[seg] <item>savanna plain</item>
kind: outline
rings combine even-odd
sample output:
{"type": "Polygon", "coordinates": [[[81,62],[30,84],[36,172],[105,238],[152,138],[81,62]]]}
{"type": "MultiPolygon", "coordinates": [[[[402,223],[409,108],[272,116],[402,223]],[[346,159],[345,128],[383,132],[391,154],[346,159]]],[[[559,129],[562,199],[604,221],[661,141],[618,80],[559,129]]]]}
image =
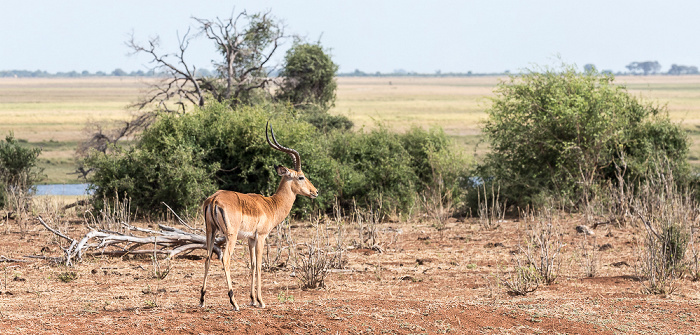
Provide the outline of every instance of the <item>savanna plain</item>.
{"type": "MultiPolygon", "coordinates": [[[[638,270],[644,227],[606,223],[591,217],[556,211],[497,217],[459,217],[438,222],[429,215],[416,213],[380,222],[361,212],[322,216],[308,221],[286,220],[268,239],[263,280],[264,309],[247,306],[250,278],[247,248],[237,245],[232,263],[234,293],[243,309],[235,313],[229,305],[224,273],[216,257],[209,278],[206,308],[198,307],[205,253],[202,249],[171,259],[150,255],[128,254],[116,257],[93,250],[70,268],[50,260],[61,256],[70,243],[45,229],[34,217],[41,215],[48,224],[75,239],[81,239],[97,221],[83,216],[86,207],[63,208],[82,197],[35,196],[32,216],[21,224],[6,216],[0,217],[0,330],[3,334],[110,333],[208,334],[213,333],[313,334],[559,333],[564,334],[608,333],[693,334],[700,332],[700,283],[687,275],[677,279],[672,295],[646,294],[638,270]],[[541,222],[556,224],[559,253],[556,278],[549,284],[540,284],[522,296],[507,285],[514,282],[513,259],[522,255],[527,236],[541,222]],[[334,262],[320,289],[303,289],[295,251],[314,243],[333,247],[326,262],[334,262]],[[576,225],[600,223],[590,234],[577,232],[576,225]]],[[[145,86],[144,79],[130,78],[23,79],[0,78],[0,135],[11,132],[26,145],[43,147],[40,161],[49,183],[76,183],[74,152],[87,135],[92,123],[116,124],[132,117],[126,106],[135,101],[145,86]]],[[[347,115],[358,127],[373,128],[380,122],[399,133],[413,127],[442,127],[458,146],[478,160],[489,149],[479,130],[499,77],[432,78],[404,77],[339,77],[336,104],[330,112],[347,115]]],[[[693,166],[700,162],[700,76],[637,76],[616,78],[616,82],[647,101],[667,105],[672,121],[681,122],[693,142],[690,155],[693,166]]],[[[186,230],[185,225],[167,219],[129,222],[135,226],[157,230],[160,223],[186,230]]],[[[194,232],[203,225],[201,215],[188,221],[194,232]]],[[[694,243],[688,252],[699,252],[694,243]]],[[[125,213],[112,213],[124,219],[125,213]]]]}

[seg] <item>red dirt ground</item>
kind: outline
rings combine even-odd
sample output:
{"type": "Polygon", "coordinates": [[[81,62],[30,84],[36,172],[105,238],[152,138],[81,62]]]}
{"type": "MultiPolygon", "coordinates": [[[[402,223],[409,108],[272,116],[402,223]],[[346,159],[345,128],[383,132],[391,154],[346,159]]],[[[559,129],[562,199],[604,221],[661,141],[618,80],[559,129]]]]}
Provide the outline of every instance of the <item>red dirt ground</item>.
{"type": "MultiPolygon", "coordinates": [[[[153,275],[154,265],[150,258],[93,256],[70,268],[44,260],[0,263],[0,334],[70,334],[74,333],[105,334],[140,334],[144,333],[185,334],[253,333],[262,334],[426,334],[529,333],[604,334],[608,333],[687,334],[700,333],[700,285],[687,278],[680,279],[677,291],[668,297],[642,294],[643,283],[635,277],[635,234],[642,234],[634,228],[599,227],[596,231],[598,245],[610,243],[613,249],[599,252],[601,269],[596,277],[585,278],[580,248],[582,237],[574,229],[580,220],[569,217],[561,223],[566,243],[559,277],[553,285],[543,285],[527,296],[510,296],[499,282],[511,261],[511,252],[518,249],[520,222],[504,221],[496,230],[486,231],[474,220],[450,222],[444,231],[438,232],[428,222],[382,223],[378,238],[384,252],[366,249],[347,252],[347,269],[329,274],[324,289],[302,290],[290,267],[263,274],[263,297],[268,305],[264,310],[248,306],[249,275],[244,247],[238,247],[232,271],[235,295],[242,307],[240,312],[234,312],[229,304],[222,267],[218,261],[213,263],[207,295],[207,308],[199,308],[198,303],[204,262],[201,251],[173,260],[170,273],[162,281],[153,275]],[[59,279],[74,271],[77,278],[66,283],[59,279]]],[[[56,237],[35,223],[23,235],[10,220],[10,233],[0,233],[0,255],[18,260],[28,255],[62,256],[56,237]]],[[[81,237],[87,229],[79,223],[67,226],[70,236],[81,237]]],[[[300,227],[292,229],[293,238],[303,239],[311,228],[300,227]]]]}

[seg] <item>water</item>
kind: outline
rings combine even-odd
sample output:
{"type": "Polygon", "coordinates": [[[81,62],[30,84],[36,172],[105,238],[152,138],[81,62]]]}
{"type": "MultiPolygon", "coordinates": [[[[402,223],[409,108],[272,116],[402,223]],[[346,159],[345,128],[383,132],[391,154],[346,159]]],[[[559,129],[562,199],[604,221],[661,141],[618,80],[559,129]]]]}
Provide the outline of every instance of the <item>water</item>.
{"type": "Polygon", "coordinates": [[[74,196],[87,195],[89,194],[88,189],[89,184],[85,183],[86,184],[63,184],[41,185],[37,185],[37,191],[36,195],[69,195],[74,196]]]}

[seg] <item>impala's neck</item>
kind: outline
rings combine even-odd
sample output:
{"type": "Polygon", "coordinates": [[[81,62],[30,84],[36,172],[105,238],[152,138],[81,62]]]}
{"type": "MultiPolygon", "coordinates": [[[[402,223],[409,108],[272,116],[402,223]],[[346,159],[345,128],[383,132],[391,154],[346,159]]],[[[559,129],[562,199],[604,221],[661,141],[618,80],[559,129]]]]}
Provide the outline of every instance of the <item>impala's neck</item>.
{"type": "Polygon", "coordinates": [[[280,183],[276,192],[270,198],[274,206],[275,212],[276,223],[281,222],[290,212],[294,202],[296,198],[296,194],[292,191],[291,186],[291,180],[287,180],[287,178],[283,177],[280,183]]]}

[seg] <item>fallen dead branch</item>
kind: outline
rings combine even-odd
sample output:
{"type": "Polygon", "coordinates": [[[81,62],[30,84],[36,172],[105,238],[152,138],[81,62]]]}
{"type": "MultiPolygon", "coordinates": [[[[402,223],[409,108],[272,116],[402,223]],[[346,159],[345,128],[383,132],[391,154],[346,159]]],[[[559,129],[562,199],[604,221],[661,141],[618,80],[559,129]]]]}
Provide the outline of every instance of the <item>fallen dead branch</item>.
{"type": "MultiPolygon", "coordinates": [[[[165,255],[169,258],[198,249],[206,249],[206,237],[202,235],[191,233],[172,227],[159,224],[160,230],[145,229],[121,223],[125,229],[125,233],[92,229],[81,239],[74,239],[51,227],[39,215],[38,219],[45,228],[60,237],[70,242],[69,248],[63,248],[64,254],[60,262],[70,266],[75,262],[81,261],[84,254],[90,249],[95,249],[94,254],[120,255],[131,254],[160,254],[165,255]],[[134,235],[135,232],[145,236],[134,235]]],[[[221,259],[221,252],[220,245],[225,241],[225,237],[218,237],[215,242],[214,251],[221,259]]]]}
{"type": "Polygon", "coordinates": [[[15,259],[9,258],[3,255],[0,255],[0,263],[6,262],[10,263],[15,262],[28,262],[27,260],[15,259]]]}

